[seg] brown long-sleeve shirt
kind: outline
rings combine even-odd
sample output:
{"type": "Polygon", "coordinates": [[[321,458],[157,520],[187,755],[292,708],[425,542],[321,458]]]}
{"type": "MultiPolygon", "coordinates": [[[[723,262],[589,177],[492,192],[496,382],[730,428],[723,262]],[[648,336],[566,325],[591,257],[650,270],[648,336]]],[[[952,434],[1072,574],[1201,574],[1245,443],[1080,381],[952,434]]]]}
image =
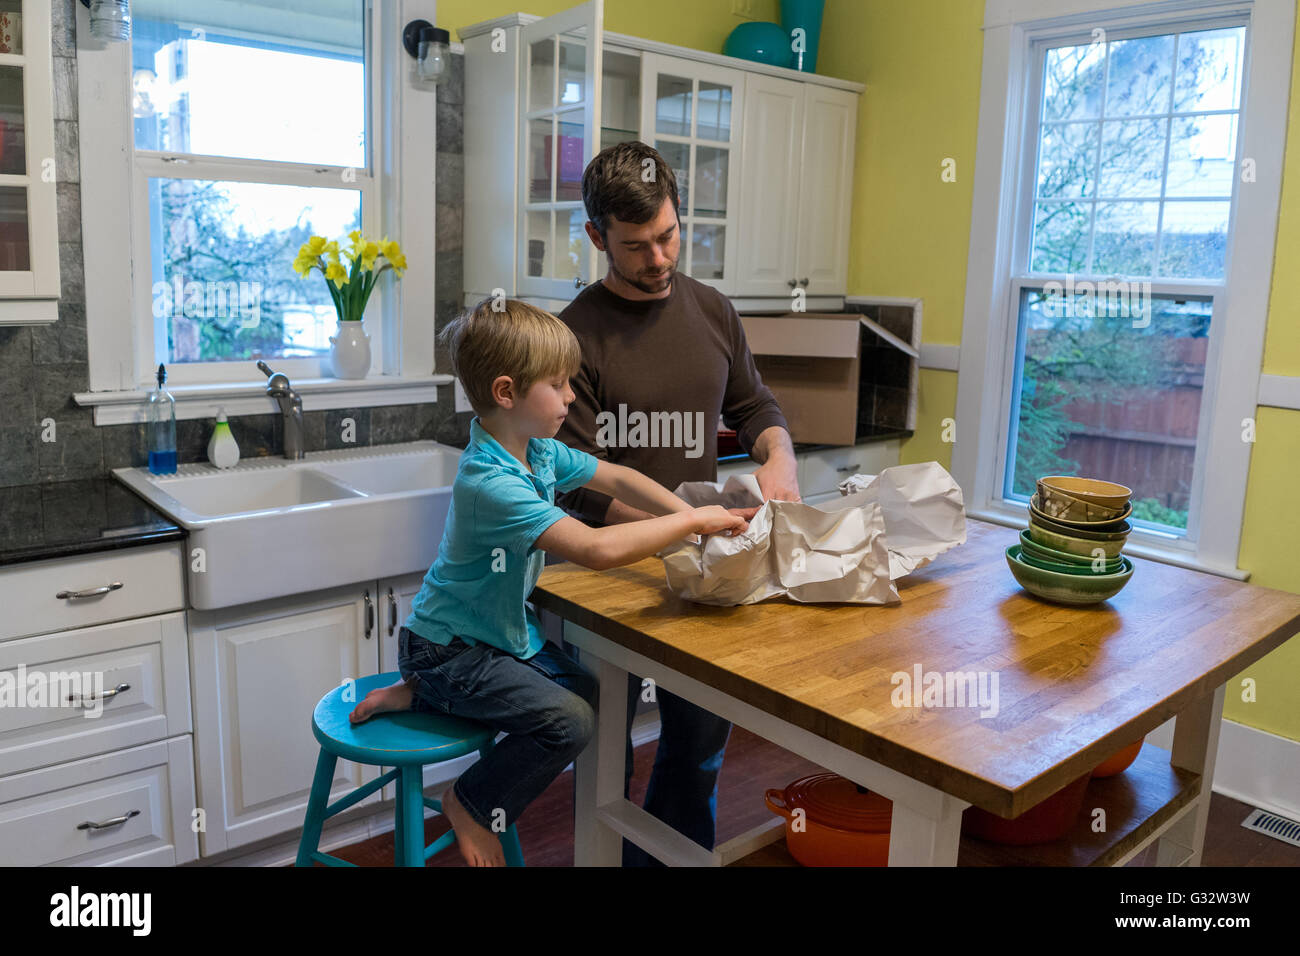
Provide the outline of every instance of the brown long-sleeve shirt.
{"type": "MultiPolygon", "coordinates": [[[[788,427],[772,392],[762,382],[746,342],[740,319],[729,299],[710,287],[677,272],[669,296],[655,300],[629,300],[613,293],[600,281],[585,288],[559,316],[576,335],[582,350],[581,368],[571,382],[576,398],[556,439],[603,459],[638,470],[671,490],[684,481],[716,481],[718,420],[735,430],[744,452],[751,453],[757,436],[769,426],[788,427]]],[[[590,524],[603,523],[611,498],[587,489],[579,489],[557,498],[557,504],[590,524]]]]}

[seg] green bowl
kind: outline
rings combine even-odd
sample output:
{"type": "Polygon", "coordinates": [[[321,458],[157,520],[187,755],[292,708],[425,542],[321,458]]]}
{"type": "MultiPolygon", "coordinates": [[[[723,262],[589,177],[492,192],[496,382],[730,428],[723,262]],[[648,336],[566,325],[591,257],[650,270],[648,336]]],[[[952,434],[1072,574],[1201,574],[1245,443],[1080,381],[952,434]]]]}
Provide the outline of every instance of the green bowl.
{"type": "Polygon", "coordinates": [[[1058,573],[1028,564],[1021,559],[1021,545],[1012,545],[1005,552],[1008,565],[1017,582],[1028,592],[1043,599],[1067,605],[1089,605],[1099,603],[1113,597],[1127,584],[1135,568],[1129,558],[1121,558],[1123,570],[1115,574],[1103,575],[1058,573]]]}
{"type": "Polygon", "coordinates": [[[1126,519],[1108,523],[1105,527],[1081,528],[1061,523],[1049,517],[1031,505],[1029,509],[1029,521],[1055,533],[1087,540],[1114,541],[1123,541],[1131,531],[1131,525],[1126,519]]]}
{"type": "Polygon", "coordinates": [[[1126,535],[1121,535],[1115,540],[1097,540],[1074,535],[1060,533],[1044,526],[1031,519],[1028,528],[1022,534],[1022,543],[1026,536],[1041,548],[1049,549],[1059,554],[1068,554],[1091,561],[1093,549],[1100,547],[1108,560],[1118,557],[1126,540],[1126,535]]]}
{"type": "Polygon", "coordinates": [[[1037,559],[1037,563],[1045,564],[1055,570],[1066,569],[1087,573],[1115,573],[1121,570],[1121,560],[1118,556],[1103,558],[1104,565],[1101,571],[1095,570],[1095,558],[1090,555],[1082,555],[1061,551],[1047,547],[1034,541],[1026,530],[1020,533],[1023,559],[1027,560],[1031,558],[1037,559]]]}

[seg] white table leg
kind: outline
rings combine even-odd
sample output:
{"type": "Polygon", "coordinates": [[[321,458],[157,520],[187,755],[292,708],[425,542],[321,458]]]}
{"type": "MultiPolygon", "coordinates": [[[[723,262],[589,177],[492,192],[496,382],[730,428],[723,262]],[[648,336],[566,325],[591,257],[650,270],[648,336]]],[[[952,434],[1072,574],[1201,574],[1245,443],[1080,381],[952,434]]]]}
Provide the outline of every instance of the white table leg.
{"type": "Polygon", "coordinates": [[[893,804],[888,860],[888,866],[956,866],[961,834],[962,812],[969,804],[950,795],[935,790],[938,799],[932,803],[938,813],[933,816],[895,800],[893,804]]]}
{"type": "Polygon", "coordinates": [[[1201,790],[1192,809],[1188,811],[1160,837],[1157,843],[1156,866],[1200,866],[1212,792],[1212,783],[1219,739],[1226,685],[1220,685],[1213,693],[1183,710],[1176,716],[1171,765],[1201,774],[1202,779],[1201,790]]]}
{"type": "Polygon", "coordinates": [[[626,758],[627,708],[627,671],[597,658],[588,650],[581,653],[582,664],[595,673],[600,683],[596,736],[575,761],[575,835],[574,866],[620,866],[622,859],[622,837],[598,820],[596,814],[597,807],[622,799],[626,758]]]}

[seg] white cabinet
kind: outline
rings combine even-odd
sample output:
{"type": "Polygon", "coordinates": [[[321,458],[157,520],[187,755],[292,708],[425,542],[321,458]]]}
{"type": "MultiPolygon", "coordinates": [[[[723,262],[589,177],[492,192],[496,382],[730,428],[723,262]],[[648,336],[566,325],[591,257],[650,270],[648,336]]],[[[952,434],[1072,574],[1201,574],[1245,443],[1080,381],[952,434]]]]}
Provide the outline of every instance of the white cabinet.
{"type": "Polygon", "coordinates": [[[738,167],[745,78],[744,72],[682,58],[647,52],[642,57],[641,88],[641,128],[646,142],[653,146],[673,169],[678,184],[681,244],[677,269],[728,294],[737,292],[735,243],[739,193],[738,167]]]}
{"type": "Polygon", "coordinates": [[[0,570],[0,640],[182,610],[185,606],[185,592],[180,545],[169,543],[85,555],[74,558],[43,560],[21,563],[0,570]]]}
{"type": "Polygon", "coordinates": [[[9,865],[173,865],[198,858],[198,841],[191,823],[195,799],[189,673],[179,545],[169,543],[0,568],[0,606],[6,611],[0,629],[0,860],[9,865]]]}
{"type": "Polygon", "coordinates": [[[382,609],[379,672],[397,671],[398,640],[397,633],[409,615],[414,597],[418,594],[424,580],[425,574],[411,574],[378,582],[376,592],[380,597],[382,609]]]}
{"type": "Polygon", "coordinates": [[[847,291],[849,227],[852,204],[854,154],[858,97],[855,93],[753,73],[746,77],[739,260],[737,282],[744,295],[789,297],[798,288],[810,296],[843,296],[847,291]]]}
{"type": "Polygon", "coordinates": [[[605,261],[586,236],[580,179],[596,151],[622,141],[641,140],[658,148],[678,177],[682,231],[678,270],[738,300],[781,298],[780,309],[789,308],[791,283],[820,298],[817,308],[830,308],[847,291],[848,227],[852,193],[854,134],[862,85],[603,31],[601,4],[593,1],[544,19],[516,13],[459,30],[465,47],[465,177],[464,268],[467,306],[499,290],[557,310],[605,272],[605,261]]]}
{"type": "Polygon", "coordinates": [[[517,274],[517,294],[541,297],[571,297],[577,283],[593,281],[596,255],[583,229],[586,218],[581,195],[582,176],[588,162],[599,150],[601,43],[600,2],[591,2],[523,27],[518,38],[520,66],[515,97],[520,105],[516,180],[520,221],[516,260],[525,267],[517,274]]]}
{"type": "Polygon", "coordinates": [[[5,866],[59,865],[64,866],[168,866],[194,861],[198,856],[195,836],[193,758],[189,733],[165,740],[0,779],[0,848],[5,866]]]}
{"type": "MultiPolygon", "coordinates": [[[[379,658],[378,605],[374,582],[210,612],[190,611],[190,627],[199,805],[206,810],[207,830],[202,836],[202,852],[206,856],[302,827],[319,748],[311,729],[312,710],[323,695],[346,680],[377,674],[379,658]]],[[[339,759],[330,797],[332,801],[379,775],[376,768],[339,759]]],[[[360,803],[379,801],[376,793],[360,803]]]]}
{"type": "Polygon", "coordinates": [[[0,0],[0,15],[8,25],[0,34],[0,325],[55,322],[60,291],[55,156],[51,14],[49,0],[0,0]]]}

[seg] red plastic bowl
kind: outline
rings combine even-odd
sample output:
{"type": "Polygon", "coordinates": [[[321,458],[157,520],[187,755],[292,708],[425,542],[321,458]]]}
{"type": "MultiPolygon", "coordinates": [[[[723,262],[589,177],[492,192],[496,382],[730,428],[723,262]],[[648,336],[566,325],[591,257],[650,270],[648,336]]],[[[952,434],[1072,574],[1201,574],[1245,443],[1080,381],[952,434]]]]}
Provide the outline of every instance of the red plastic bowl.
{"type": "Polygon", "coordinates": [[[1064,836],[1073,825],[1082,807],[1090,776],[1086,773],[1079,778],[1015,818],[1006,819],[973,806],[964,811],[962,831],[966,835],[990,842],[1012,845],[1027,845],[1054,841],[1064,836]]]}

